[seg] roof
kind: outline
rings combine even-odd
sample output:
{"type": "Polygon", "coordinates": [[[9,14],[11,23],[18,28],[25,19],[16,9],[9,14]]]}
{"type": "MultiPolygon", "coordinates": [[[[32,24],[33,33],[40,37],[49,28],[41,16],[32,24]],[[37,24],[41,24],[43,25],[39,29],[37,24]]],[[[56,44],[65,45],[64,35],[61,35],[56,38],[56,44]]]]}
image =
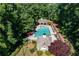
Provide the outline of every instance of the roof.
{"type": "Polygon", "coordinates": [[[38,20],[38,23],[47,23],[49,21],[46,19],[42,19],[42,18],[38,20]]]}

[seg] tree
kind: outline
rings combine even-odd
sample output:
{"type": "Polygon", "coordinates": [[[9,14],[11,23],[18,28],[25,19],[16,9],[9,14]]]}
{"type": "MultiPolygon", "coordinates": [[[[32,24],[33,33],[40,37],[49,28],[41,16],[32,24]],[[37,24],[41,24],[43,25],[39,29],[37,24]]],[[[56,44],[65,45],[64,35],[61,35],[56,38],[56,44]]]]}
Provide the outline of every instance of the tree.
{"type": "Polygon", "coordinates": [[[43,18],[53,19],[55,17],[53,16],[54,14],[52,13],[55,13],[55,7],[54,9],[55,4],[0,4],[0,44],[1,42],[0,47],[1,47],[0,50],[0,54],[3,55],[9,55],[14,51],[15,51],[16,48],[23,44],[23,40],[22,33],[30,31],[34,31],[35,30],[35,26],[38,19],[43,18]],[[53,18],[51,17],[52,15],[53,17],[53,18]],[[5,53],[4,51],[5,49],[5,53]]]}
{"type": "Polygon", "coordinates": [[[63,41],[57,40],[53,42],[52,42],[50,46],[48,48],[49,52],[57,56],[68,56],[70,52],[70,50],[69,46],[65,43],[61,42],[63,41]]]}
{"type": "Polygon", "coordinates": [[[79,54],[78,49],[78,44],[77,46],[79,35],[79,29],[78,31],[79,27],[79,23],[78,25],[79,20],[79,16],[78,12],[79,12],[78,10],[79,8],[78,4],[60,4],[58,8],[58,18],[59,20],[58,21],[60,26],[61,32],[62,33],[68,37],[70,41],[73,45],[76,51],[75,54],[78,55],[79,54]]]}

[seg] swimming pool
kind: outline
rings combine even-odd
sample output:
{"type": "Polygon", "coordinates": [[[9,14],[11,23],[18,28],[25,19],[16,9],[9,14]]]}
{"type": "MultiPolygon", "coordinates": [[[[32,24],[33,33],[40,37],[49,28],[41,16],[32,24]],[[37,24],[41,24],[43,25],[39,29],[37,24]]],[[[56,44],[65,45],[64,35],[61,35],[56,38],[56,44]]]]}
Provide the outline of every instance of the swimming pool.
{"type": "Polygon", "coordinates": [[[44,35],[49,36],[51,35],[50,31],[48,27],[43,26],[39,28],[35,33],[35,37],[40,37],[44,35]]]}

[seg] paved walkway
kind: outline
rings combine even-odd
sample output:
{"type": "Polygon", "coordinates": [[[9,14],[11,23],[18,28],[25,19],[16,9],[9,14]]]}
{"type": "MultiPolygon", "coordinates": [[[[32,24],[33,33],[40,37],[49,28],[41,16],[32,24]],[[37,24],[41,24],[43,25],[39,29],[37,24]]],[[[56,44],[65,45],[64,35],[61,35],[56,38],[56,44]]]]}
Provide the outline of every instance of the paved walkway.
{"type": "MultiPolygon", "coordinates": [[[[37,51],[36,51],[32,53],[30,51],[26,46],[25,44],[21,49],[16,56],[37,56],[37,51]]],[[[57,28],[55,23],[51,24],[54,25],[52,27],[56,33],[56,34],[58,37],[58,39],[63,40],[61,41],[65,42],[65,39],[62,37],[64,36],[59,33],[59,29],[57,28]]],[[[43,52],[42,56],[43,56],[47,55],[43,52]]],[[[71,46],[72,51],[73,49],[73,47],[71,46]]],[[[70,41],[66,42],[69,43],[69,42],[70,41]]],[[[71,45],[71,44],[70,43],[70,45],[71,45]]]]}
{"type": "Polygon", "coordinates": [[[58,24],[53,23],[52,25],[52,29],[54,29],[54,31],[55,31],[58,38],[60,40],[64,42],[65,42],[63,36],[59,33],[59,29],[55,26],[58,24]]]}

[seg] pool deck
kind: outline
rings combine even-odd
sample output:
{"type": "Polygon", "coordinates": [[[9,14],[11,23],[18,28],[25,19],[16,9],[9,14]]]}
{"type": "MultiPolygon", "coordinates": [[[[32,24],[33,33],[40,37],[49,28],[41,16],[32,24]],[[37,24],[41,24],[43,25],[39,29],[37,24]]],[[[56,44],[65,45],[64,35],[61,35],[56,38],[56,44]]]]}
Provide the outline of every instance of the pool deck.
{"type": "Polygon", "coordinates": [[[54,27],[55,33],[56,31],[58,38],[59,36],[59,40],[62,40],[60,41],[65,42],[64,39],[63,34],[62,36],[60,32],[59,34],[59,30],[56,26],[58,25],[53,22],[52,27],[53,29],[54,27]]]}
{"type": "MultiPolygon", "coordinates": [[[[48,25],[38,25],[36,28],[36,32],[39,28],[40,30],[40,27],[45,26],[43,27],[48,27],[50,31],[51,36],[50,34],[50,36],[46,36],[46,37],[51,37],[52,41],[50,42],[54,42],[56,40],[60,40],[64,42],[64,40],[63,36],[59,33],[59,29],[57,28],[55,23],[53,23],[52,26],[48,25]]],[[[40,39],[40,41],[36,36],[35,38],[35,34],[32,35],[28,37],[30,40],[34,40],[38,41],[37,44],[38,48],[37,46],[37,50],[41,50],[44,51],[42,50],[47,50],[49,49],[44,47],[40,46],[43,45],[43,40],[40,39]],[[39,48],[41,47],[41,49],[39,48]],[[40,45],[40,43],[41,43],[41,44],[40,45]]],[[[45,37],[40,37],[43,39],[45,37]]],[[[49,40],[50,38],[47,39],[49,40]]],[[[46,44],[46,46],[47,46],[47,45],[46,44]]]]}

